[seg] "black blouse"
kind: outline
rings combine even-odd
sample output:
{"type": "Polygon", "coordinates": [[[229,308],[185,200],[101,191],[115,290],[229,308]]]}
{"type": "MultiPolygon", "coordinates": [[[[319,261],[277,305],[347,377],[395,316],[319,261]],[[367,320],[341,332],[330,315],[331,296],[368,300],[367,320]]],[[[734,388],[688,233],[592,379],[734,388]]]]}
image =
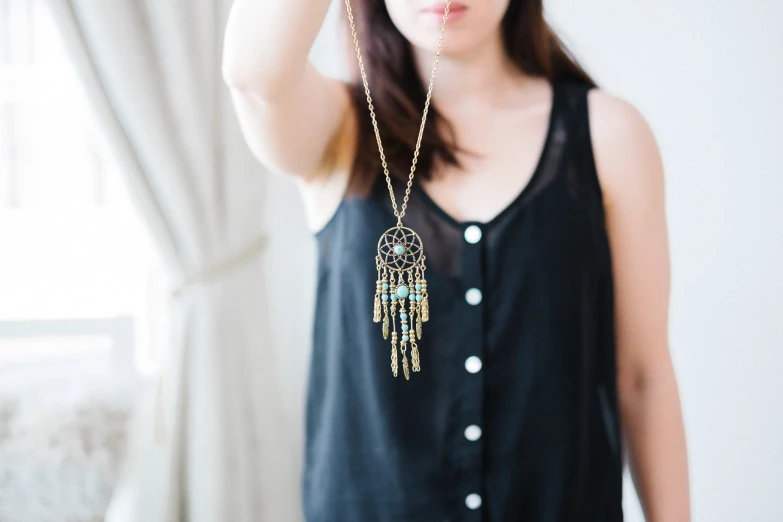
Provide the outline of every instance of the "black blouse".
{"type": "Polygon", "coordinates": [[[415,183],[404,224],[420,234],[425,248],[430,312],[419,347],[422,368],[407,381],[390,373],[390,345],[372,319],[377,274],[374,260],[379,237],[396,223],[382,175],[369,197],[344,199],[333,218],[316,234],[319,252],[314,337],[307,403],[305,470],[302,486],[304,512],[309,522],[504,522],[621,521],[622,453],[616,393],[612,271],[601,191],[596,172],[589,132],[586,86],[557,82],[544,150],[531,180],[511,204],[489,222],[459,222],[447,214],[415,183]]]}

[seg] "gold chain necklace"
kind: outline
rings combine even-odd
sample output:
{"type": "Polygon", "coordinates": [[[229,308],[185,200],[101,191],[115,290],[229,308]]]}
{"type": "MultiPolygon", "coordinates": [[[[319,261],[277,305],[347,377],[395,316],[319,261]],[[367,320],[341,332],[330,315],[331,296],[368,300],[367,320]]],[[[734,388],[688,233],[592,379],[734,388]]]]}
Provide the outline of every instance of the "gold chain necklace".
{"type": "Polygon", "coordinates": [[[402,205],[398,210],[383,149],[359,46],[350,0],[345,1],[359,65],[374,130],[397,224],[382,235],[378,243],[376,266],[378,273],[374,303],[373,321],[379,323],[383,314],[383,337],[388,340],[391,319],[391,366],[394,377],[398,375],[397,331],[395,315],[399,305],[399,317],[401,329],[400,349],[404,374],[407,381],[410,377],[406,353],[408,342],[411,347],[412,371],[420,371],[419,351],[416,342],[422,335],[422,322],[429,321],[429,308],[423,249],[423,244],[417,233],[402,224],[409,198],[431,97],[450,4],[450,0],[446,1],[442,25],[411,168],[402,205]],[[410,304],[406,312],[406,297],[410,304]]]}

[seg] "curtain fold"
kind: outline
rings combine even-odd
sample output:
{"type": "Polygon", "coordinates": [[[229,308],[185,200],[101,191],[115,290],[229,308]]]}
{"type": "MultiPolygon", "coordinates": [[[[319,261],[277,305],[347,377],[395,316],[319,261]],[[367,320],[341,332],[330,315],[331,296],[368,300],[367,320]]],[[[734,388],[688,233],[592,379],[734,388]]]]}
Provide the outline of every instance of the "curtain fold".
{"type": "Polygon", "coordinates": [[[231,0],[202,0],[193,4],[182,0],[48,0],[48,4],[126,175],[127,186],[148,227],[176,287],[172,295],[172,337],[165,371],[146,385],[130,426],[127,462],[106,518],[108,522],[169,522],[187,520],[210,522],[294,522],[301,519],[298,488],[302,457],[299,443],[302,415],[290,411],[291,402],[283,396],[278,352],[272,347],[266,319],[268,310],[263,274],[264,230],[256,208],[264,198],[260,172],[244,146],[236,146],[238,133],[227,91],[223,86],[220,71],[222,32],[231,0]]]}

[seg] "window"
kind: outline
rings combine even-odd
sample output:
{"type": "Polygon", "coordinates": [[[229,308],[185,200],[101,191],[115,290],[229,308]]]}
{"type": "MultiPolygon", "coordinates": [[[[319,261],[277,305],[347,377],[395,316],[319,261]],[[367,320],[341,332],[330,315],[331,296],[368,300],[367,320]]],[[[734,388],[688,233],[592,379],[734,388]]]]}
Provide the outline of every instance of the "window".
{"type": "Polygon", "coordinates": [[[154,369],[166,335],[167,315],[166,277],[144,227],[127,194],[120,171],[43,0],[0,0],[0,367],[19,369],[88,368],[133,374],[154,369]]]}

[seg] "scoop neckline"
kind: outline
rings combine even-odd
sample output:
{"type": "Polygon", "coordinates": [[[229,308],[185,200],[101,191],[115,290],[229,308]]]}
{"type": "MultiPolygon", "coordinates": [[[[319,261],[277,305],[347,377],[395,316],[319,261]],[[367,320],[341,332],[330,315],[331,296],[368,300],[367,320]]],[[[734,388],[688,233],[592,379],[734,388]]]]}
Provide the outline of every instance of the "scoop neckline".
{"type": "Polygon", "coordinates": [[[535,167],[529,180],[520,190],[516,197],[488,221],[478,221],[474,220],[462,221],[456,219],[433,200],[416,179],[413,183],[413,187],[428,206],[451,224],[459,228],[475,225],[485,228],[492,226],[521,202],[530,191],[541,174],[551,143],[554,132],[556,111],[559,104],[559,89],[557,83],[549,82],[552,90],[552,99],[544,142],[535,167]]]}

